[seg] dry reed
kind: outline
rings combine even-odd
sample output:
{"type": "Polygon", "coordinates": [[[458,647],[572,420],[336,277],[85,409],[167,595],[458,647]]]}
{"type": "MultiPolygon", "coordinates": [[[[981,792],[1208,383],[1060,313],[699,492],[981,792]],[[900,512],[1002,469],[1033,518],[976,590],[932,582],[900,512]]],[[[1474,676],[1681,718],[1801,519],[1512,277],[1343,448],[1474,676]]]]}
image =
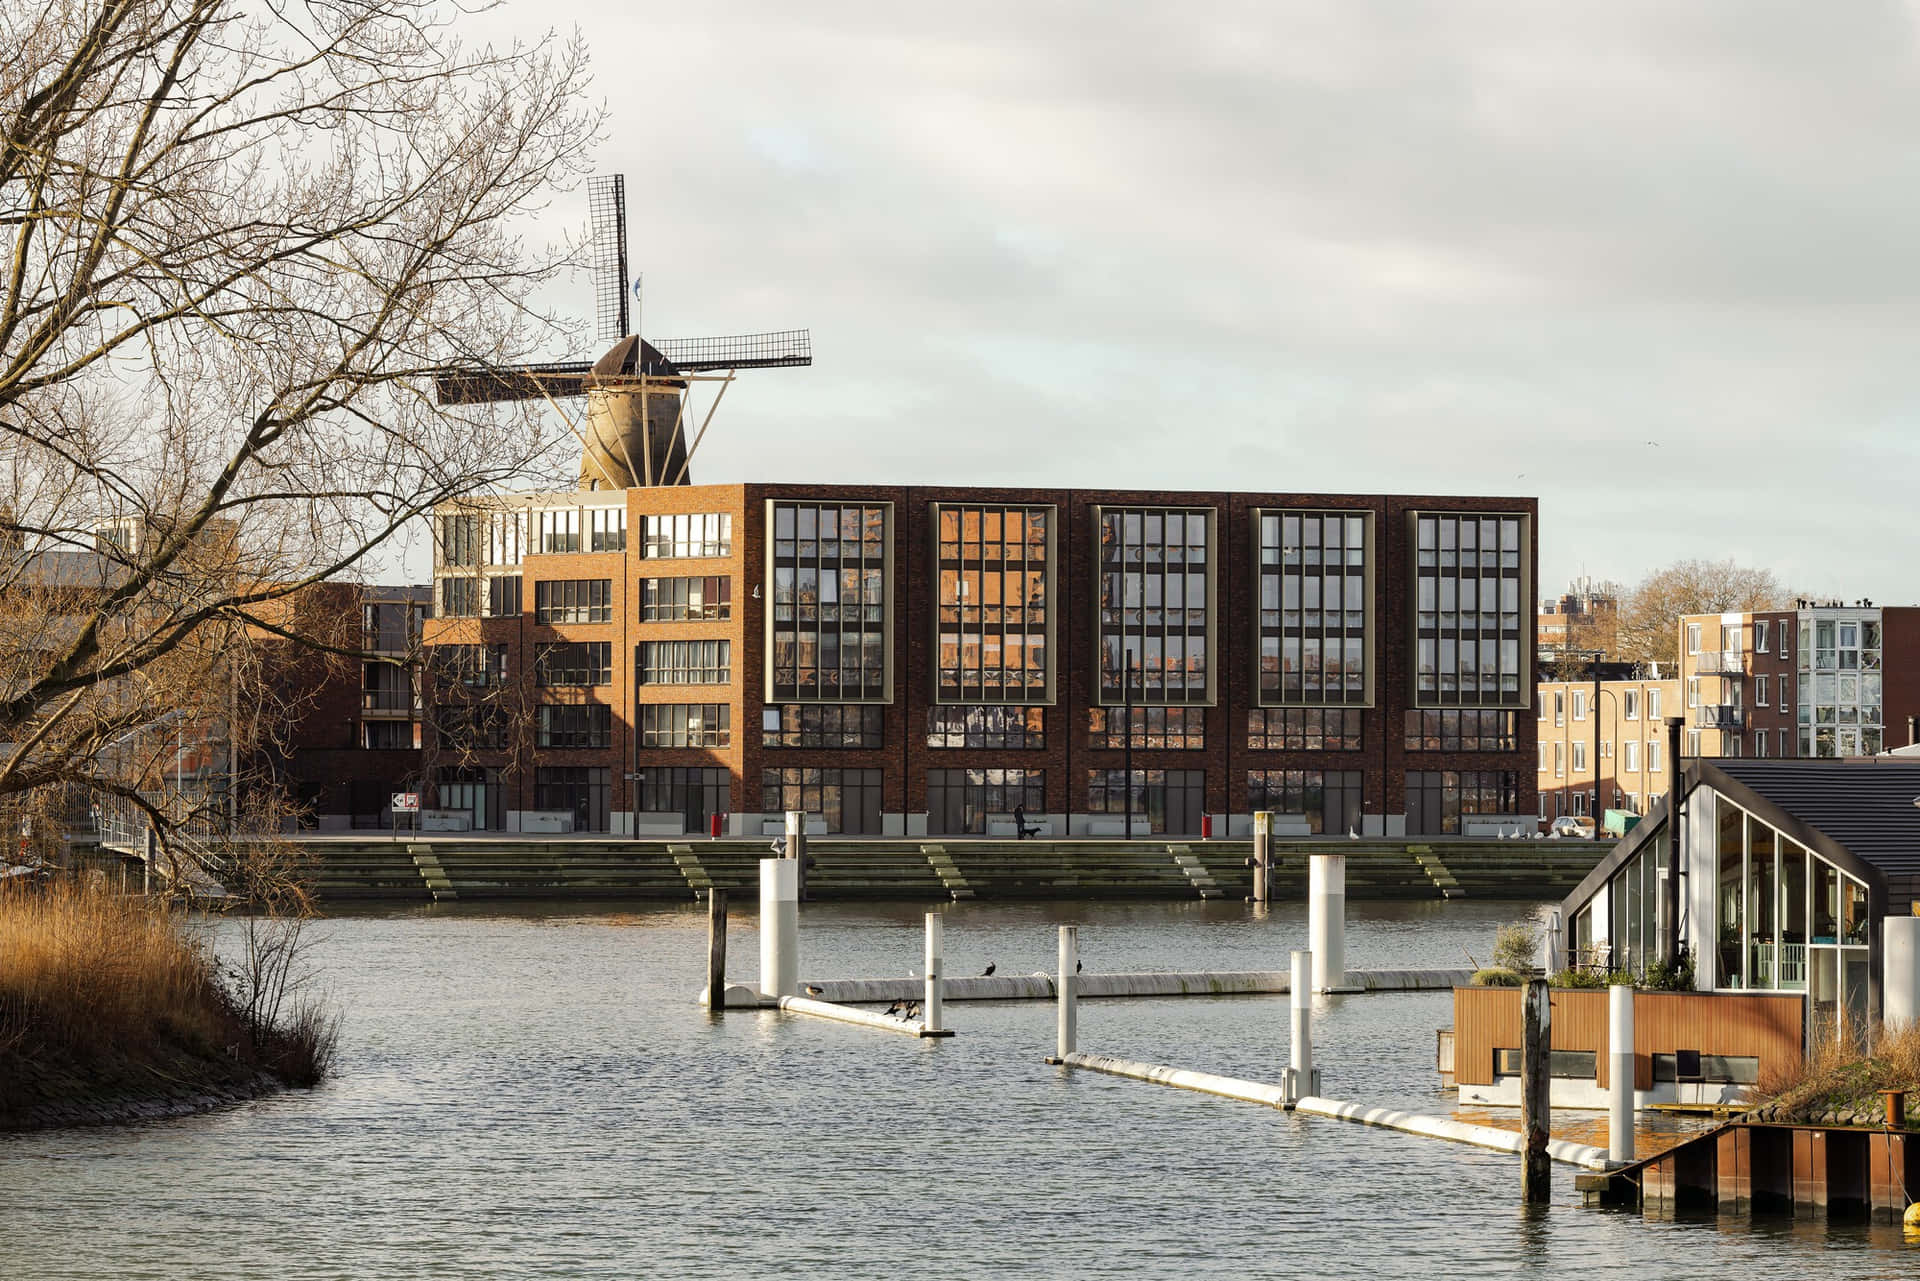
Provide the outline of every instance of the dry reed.
{"type": "Polygon", "coordinates": [[[1756,1106],[1779,1102],[1795,1119],[1810,1120],[1834,1109],[1878,1107],[1877,1092],[1884,1089],[1905,1089],[1920,1094],[1920,1024],[1909,1024],[1894,1030],[1876,1029],[1871,1056],[1863,1056],[1828,1033],[1814,1035],[1812,1052],[1804,1059],[1766,1065],[1752,1090],[1756,1106]]]}
{"type": "Polygon", "coordinates": [[[183,918],[160,902],[125,897],[69,883],[57,883],[44,889],[0,893],[0,1045],[81,1055],[128,1050],[163,1040],[201,1051],[227,1045],[236,1023],[210,957],[190,936],[183,918]]]}

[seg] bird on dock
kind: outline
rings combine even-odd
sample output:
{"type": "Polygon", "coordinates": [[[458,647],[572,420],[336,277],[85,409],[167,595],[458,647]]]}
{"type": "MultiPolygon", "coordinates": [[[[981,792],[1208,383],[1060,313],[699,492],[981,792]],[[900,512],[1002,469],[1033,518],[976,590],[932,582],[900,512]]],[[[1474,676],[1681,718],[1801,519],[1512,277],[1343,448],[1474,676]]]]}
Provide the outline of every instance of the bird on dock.
{"type": "Polygon", "coordinates": [[[996,967],[995,963],[990,962],[983,972],[983,976],[990,977],[995,973],[996,967]]]}
{"type": "Polygon", "coordinates": [[[900,1000],[895,1000],[884,1012],[884,1016],[896,1016],[902,1011],[903,1005],[900,1000]]]}
{"type": "Polygon", "coordinates": [[[901,1016],[904,1021],[911,1022],[917,1018],[919,1013],[920,1007],[918,1002],[910,1002],[901,1016]]]}
{"type": "Polygon", "coordinates": [[[816,997],[823,995],[824,989],[814,985],[805,985],[805,991],[809,996],[816,997]]]}

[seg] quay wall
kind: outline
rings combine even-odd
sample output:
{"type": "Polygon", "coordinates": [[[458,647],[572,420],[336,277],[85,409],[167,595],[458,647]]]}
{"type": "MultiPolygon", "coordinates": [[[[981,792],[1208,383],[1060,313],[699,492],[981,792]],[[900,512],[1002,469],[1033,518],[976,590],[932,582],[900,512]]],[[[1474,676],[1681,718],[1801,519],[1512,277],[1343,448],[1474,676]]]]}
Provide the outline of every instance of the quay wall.
{"type": "MultiPolygon", "coordinates": [[[[318,897],[325,901],[365,898],[411,900],[620,898],[692,901],[713,887],[751,891],[769,846],[764,839],[631,840],[602,837],[507,837],[402,833],[398,838],[368,833],[293,837],[318,897]]],[[[1250,841],[1145,839],[1004,841],[957,838],[844,839],[812,837],[806,895],[811,901],[958,901],[962,900],[1245,899],[1251,892],[1250,841]]],[[[1302,901],[1306,897],[1309,855],[1315,851],[1345,855],[1348,898],[1404,901],[1461,897],[1542,901],[1562,898],[1586,875],[1606,847],[1588,841],[1375,840],[1276,841],[1270,893],[1275,901],[1302,901]]]]}

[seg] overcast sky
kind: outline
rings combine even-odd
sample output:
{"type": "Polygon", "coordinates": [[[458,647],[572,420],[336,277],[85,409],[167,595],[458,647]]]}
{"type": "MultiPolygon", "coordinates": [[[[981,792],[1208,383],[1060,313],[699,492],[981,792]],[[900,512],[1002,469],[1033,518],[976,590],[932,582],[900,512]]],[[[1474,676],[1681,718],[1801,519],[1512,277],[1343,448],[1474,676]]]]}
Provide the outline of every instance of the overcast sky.
{"type": "MultiPolygon", "coordinates": [[[[1916,306],[1920,288],[1920,35],[1912,7],[1869,3],[1388,3],[852,5],[821,0],[703,5],[514,0],[472,25],[486,35],[577,25],[591,46],[611,125],[600,167],[628,174],[632,259],[646,275],[645,333],[676,337],[810,326],[817,364],[742,376],[695,461],[696,480],[866,481],[1538,495],[1543,591],[1582,572],[1631,582],[1651,567],[1692,554],[1767,565],[1794,587],[1912,602],[1916,306]]],[[[553,210],[584,227],[584,194],[553,210]]]]}

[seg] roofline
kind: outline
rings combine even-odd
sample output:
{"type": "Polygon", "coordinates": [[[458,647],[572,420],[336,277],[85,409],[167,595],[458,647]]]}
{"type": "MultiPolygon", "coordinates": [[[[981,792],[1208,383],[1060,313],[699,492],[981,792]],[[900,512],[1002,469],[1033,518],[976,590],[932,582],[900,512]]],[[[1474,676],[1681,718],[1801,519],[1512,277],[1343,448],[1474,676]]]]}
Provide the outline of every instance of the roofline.
{"type": "MultiPolygon", "coordinates": [[[[1682,773],[1682,794],[1688,797],[1703,784],[1729,796],[1733,801],[1868,886],[1873,901],[1885,905],[1887,888],[1884,872],[1853,853],[1824,832],[1812,827],[1703,758],[1695,759],[1682,773]]],[[[1674,791],[1670,788],[1668,796],[1601,860],[1561,902],[1562,915],[1570,917],[1575,908],[1589,901],[1617,870],[1638,854],[1668,820],[1674,791]]]]}

